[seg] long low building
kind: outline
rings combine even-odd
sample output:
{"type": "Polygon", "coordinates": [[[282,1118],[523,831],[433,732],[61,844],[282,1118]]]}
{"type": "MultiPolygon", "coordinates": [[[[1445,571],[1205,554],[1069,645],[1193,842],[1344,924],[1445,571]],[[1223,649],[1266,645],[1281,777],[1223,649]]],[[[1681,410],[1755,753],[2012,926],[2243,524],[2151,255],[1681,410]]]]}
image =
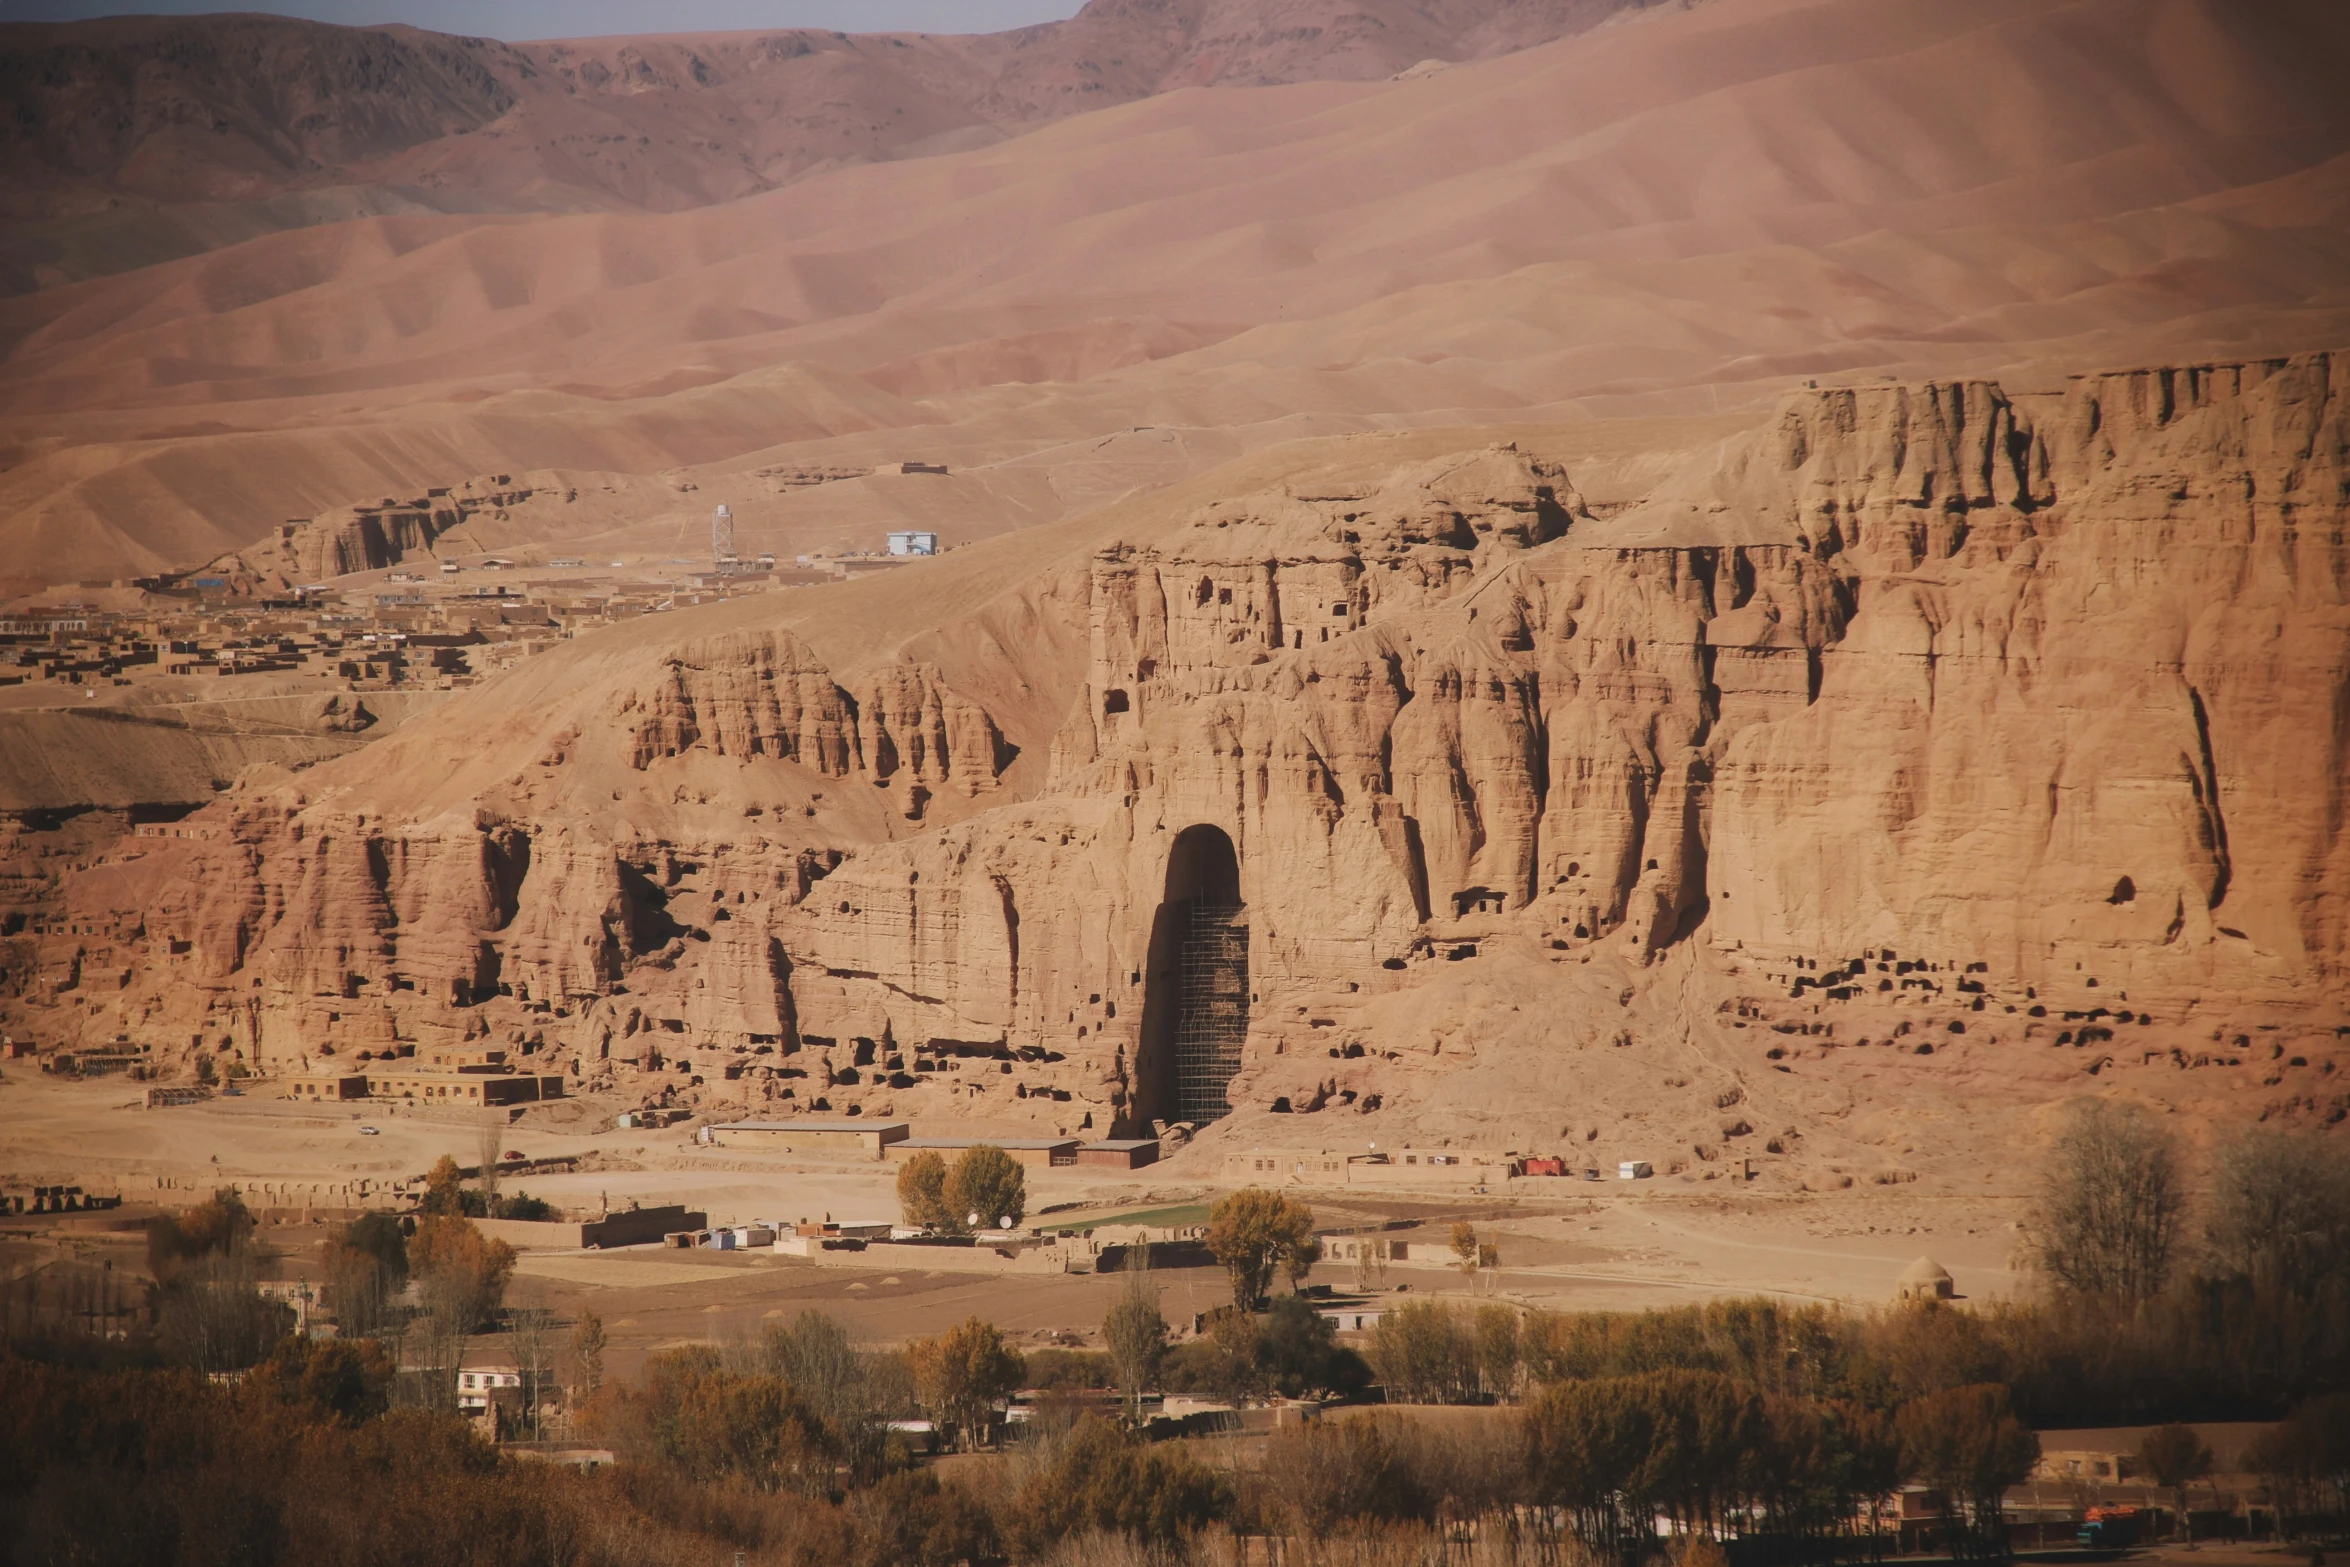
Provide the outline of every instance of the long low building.
{"type": "Polygon", "coordinates": [[[366,1073],[368,1097],[492,1106],[520,1104],[564,1097],[564,1078],[559,1074],[443,1072],[406,1070],[366,1073]]]}
{"type": "Polygon", "coordinates": [[[485,1219],[473,1221],[483,1234],[523,1250],[602,1248],[659,1244],[671,1232],[698,1230],[707,1226],[707,1213],[679,1205],[668,1205],[610,1212],[593,1220],[534,1221],[485,1219]]]}
{"type": "Polygon", "coordinates": [[[787,1120],[750,1120],[713,1125],[711,1131],[722,1140],[742,1147],[836,1158],[881,1159],[885,1150],[906,1140],[911,1128],[904,1121],[871,1121],[860,1119],[791,1119],[787,1120]]]}
{"type": "Polygon", "coordinates": [[[317,1102],[336,1102],[363,1099],[369,1094],[369,1078],[364,1072],[310,1072],[284,1078],[286,1097],[317,1102]]]}
{"type": "Polygon", "coordinates": [[[1075,1152],[1078,1165],[1133,1169],[1155,1164],[1160,1155],[1160,1145],[1156,1139],[1114,1139],[1081,1144],[1075,1152]]]}
{"type": "Polygon", "coordinates": [[[445,1069],[426,1069],[409,1066],[390,1066],[346,1071],[324,1070],[292,1074],[282,1080],[284,1097],[310,1102],[345,1102],[373,1098],[497,1106],[532,1103],[564,1097],[565,1081],[561,1074],[534,1074],[493,1067],[469,1066],[445,1069]]]}
{"type": "Polygon", "coordinates": [[[1079,1144],[1075,1138],[1033,1139],[973,1138],[906,1138],[890,1143],[884,1150],[885,1157],[898,1162],[919,1152],[935,1152],[948,1159],[981,1145],[998,1148],[1024,1165],[1040,1168],[1077,1165],[1079,1144]]]}

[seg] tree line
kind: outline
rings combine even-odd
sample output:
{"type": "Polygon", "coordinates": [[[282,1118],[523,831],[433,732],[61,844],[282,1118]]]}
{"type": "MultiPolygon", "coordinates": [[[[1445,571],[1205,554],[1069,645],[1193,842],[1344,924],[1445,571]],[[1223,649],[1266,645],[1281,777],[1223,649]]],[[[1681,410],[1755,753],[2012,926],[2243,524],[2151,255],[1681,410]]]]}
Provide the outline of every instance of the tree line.
{"type": "MultiPolygon", "coordinates": [[[[1314,1255],[1312,1212],[1281,1193],[1235,1192],[1215,1207],[1207,1238],[1233,1289],[1199,1334],[1178,1338],[1164,1318],[1146,1247],[1132,1247],[1096,1351],[1018,1351],[980,1317],[899,1348],[866,1347],[822,1314],[656,1355],[633,1383],[605,1381],[602,1323],[583,1315],[559,1349],[550,1324],[500,1307],[514,1258],[467,1220],[451,1167],[414,1216],[369,1215],[336,1231],[322,1256],[323,1298],[344,1334],[312,1343],[255,1290],[251,1215],[227,1192],[150,1227],[151,1309],[127,1334],[109,1309],[46,1311],[22,1288],[0,1292],[0,1544],[20,1560],[598,1563],[701,1561],[728,1547],[770,1562],[972,1563],[1196,1559],[1577,1561],[1649,1557],[1674,1541],[1687,1567],[1710,1567],[1702,1541],[1741,1537],[1783,1564],[1874,1554],[1885,1500],[1913,1480],[1948,1498],[1950,1545],[1962,1556],[2001,1552],[1999,1497],[2031,1469],[2037,1424],[2241,1414],[2277,1421],[2249,1458],[2293,1527],[2338,1529],[2350,1502],[2350,1388],[2344,1385],[2341,1174],[2319,1143],[2251,1138],[2233,1146],[2200,1214],[2186,1206],[2174,1148],[2142,1117],[2092,1109],[2059,1138],[2032,1238],[2052,1285],[2042,1301],[1977,1309],[1930,1302],[1872,1313],[1738,1299],[1666,1311],[1553,1315],[1491,1302],[1399,1304],[1357,1349],[1297,1290],[1314,1255]],[[503,1457],[451,1413],[450,1344],[502,1320],[538,1379],[568,1384],[578,1432],[619,1455],[609,1472],[589,1476],[503,1457]],[[1215,1444],[1152,1441],[1140,1417],[1148,1391],[1368,1395],[1397,1401],[1495,1405],[1462,1422],[1371,1408],[1281,1428],[1245,1463],[1215,1444]],[[981,1466],[941,1473],[907,1423],[926,1418],[981,1466]],[[1046,1389],[1024,1428],[1001,1426],[998,1406],[1015,1388],[1046,1389]]],[[[2141,1461],[2181,1501],[2210,1456],[2183,1425],[2150,1435],[2141,1461]]]]}

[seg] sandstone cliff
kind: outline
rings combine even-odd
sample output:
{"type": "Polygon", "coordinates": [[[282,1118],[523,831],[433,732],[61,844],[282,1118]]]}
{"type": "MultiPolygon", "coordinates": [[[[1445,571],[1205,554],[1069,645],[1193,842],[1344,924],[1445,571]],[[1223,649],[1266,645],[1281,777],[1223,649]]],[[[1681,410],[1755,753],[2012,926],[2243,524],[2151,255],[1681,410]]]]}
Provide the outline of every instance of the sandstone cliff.
{"type": "MultiPolygon", "coordinates": [[[[482,475],[457,486],[437,487],[422,496],[384,498],[342,507],[313,518],[282,523],[274,537],[212,561],[206,570],[292,585],[388,567],[432,556],[436,544],[471,524],[495,525],[510,521],[510,511],[538,497],[565,504],[577,499],[577,488],[550,471],[519,482],[507,474],[482,475]]],[[[469,531],[452,542],[474,551],[505,540],[493,526],[490,539],[469,531]]]]}
{"type": "Polygon", "coordinates": [[[745,602],[592,638],[481,688],[362,754],[206,811],[219,836],[143,846],[70,880],[71,921],[145,957],[104,997],[72,984],[9,999],[10,1016],[61,1038],[140,1027],[277,1061],[493,1033],[564,1063],[710,1103],[1111,1129],[1165,1117],[1175,975],[1160,922],[1228,843],[1247,931],[1248,1032],[1227,1137],[1330,1137],[1277,1114],[1352,1109],[1405,1132],[1782,1160],[1792,1173],[1896,1166],[1922,1134],[1883,1098],[1928,1069],[1977,1098],[1952,1121],[2116,1081],[2212,1110],[2343,1119],[2349,728],[2349,354],[2076,378],[2060,393],[2011,395],[1989,382],[1809,391],[1627,512],[1593,517],[1561,468],[1509,447],[1208,505],[1177,528],[1125,533],[1114,514],[1068,563],[984,594],[984,550],[892,589],[940,608],[927,636],[857,638],[822,608],[745,602]]]}

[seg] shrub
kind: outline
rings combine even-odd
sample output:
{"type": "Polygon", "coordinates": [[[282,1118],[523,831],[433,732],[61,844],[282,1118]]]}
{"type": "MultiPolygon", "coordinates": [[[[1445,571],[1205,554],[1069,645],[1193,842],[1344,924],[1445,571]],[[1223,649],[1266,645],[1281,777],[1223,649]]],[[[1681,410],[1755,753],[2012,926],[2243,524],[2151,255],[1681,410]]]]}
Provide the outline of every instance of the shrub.
{"type": "Polygon", "coordinates": [[[1173,1446],[1145,1447],[1105,1420],[1087,1417],[1071,1431],[1054,1460],[1030,1476],[1006,1510],[1005,1533],[1020,1558],[1034,1560],[1065,1539],[1093,1531],[1117,1533],[1151,1545],[1177,1544],[1230,1513],[1234,1497],[1229,1482],[1173,1446]]]}
{"type": "Polygon", "coordinates": [[[1114,1386],[1117,1374],[1113,1355],[1104,1352],[1061,1348],[1043,1348],[1026,1353],[1024,1387],[1040,1391],[1072,1391],[1102,1389],[1114,1386]]]}
{"type": "Polygon", "coordinates": [[[1372,1374],[1360,1355],[1336,1342],[1336,1323],[1318,1313],[1305,1299],[1293,1295],[1275,1299],[1257,1323],[1256,1365],[1266,1383],[1285,1396],[1298,1397],[1310,1392],[1355,1393],[1369,1386],[1372,1374]]]}
{"type": "Polygon", "coordinates": [[[640,1388],[623,1388],[598,1411],[595,1428],[632,1460],[668,1465],[696,1482],[737,1480],[760,1492],[791,1488],[814,1492],[830,1490],[832,1446],[820,1421],[779,1377],[726,1371],[715,1349],[698,1345],[653,1355],[640,1388]]]}
{"type": "Polygon", "coordinates": [[[2028,1477],[2040,1456],[2039,1439],[2013,1415],[2009,1390],[2001,1385],[1977,1385],[1947,1389],[1916,1400],[1902,1408],[1897,1422],[1906,1465],[1914,1474],[1945,1494],[1959,1510],[1962,1544],[1996,1554],[2003,1550],[2001,1503],[2005,1491],[2028,1477]]]}
{"type": "Polygon", "coordinates": [[[995,1517],[987,1503],[962,1485],[941,1480],[934,1471],[926,1469],[893,1473],[856,1497],[852,1511],[863,1528],[859,1561],[869,1567],[953,1567],[999,1560],[1002,1553],[995,1517]]]}
{"type": "Polygon", "coordinates": [[[1169,1329],[1160,1309],[1158,1293],[1149,1280],[1147,1244],[1129,1246],[1121,1296],[1104,1315],[1103,1334],[1116,1384],[1132,1411],[1138,1408],[1142,1391],[1157,1384],[1168,1343],[1169,1329]]]}
{"type": "Polygon", "coordinates": [[[1472,1326],[1463,1322],[1451,1307],[1437,1302],[1409,1302],[1382,1314],[1373,1331],[1371,1363],[1392,1397],[1415,1402],[1435,1403],[1460,1401],[1478,1386],[1477,1346],[1472,1326]]]}
{"type": "Polygon", "coordinates": [[[302,1407],[349,1427],[386,1412],[394,1368],[380,1346],[369,1340],[332,1339],[317,1341],[289,1334],[248,1375],[242,1387],[247,1396],[302,1407]]]}
{"type": "Polygon", "coordinates": [[[996,1228],[1019,1224],[1025,1214],[1025,1171],[1011,1155],[993,1145],[981,1144],[964,1151],[946,1178],[943,1196],[950,1221],[972,1224],[979,1228],[996,1228]]]}
{"type": "Polygon", "coordinates": [[[1213,1207],[1206,1245],[1231,1279],[1235,1306],[1252,1311],[1263,1303],[1276,1272],[1285,1273],[1293,1284],[1303,1279],[1315,1256],[1312,1209],[1279,1194],[1252,1187],[1229,1194],[1213,1207]]]}
{"type": "Polygon", "coordinates": [[[1021,1385],[1026,1370],[1021,1356],[1005,1345],[995,1326],[975,1316],[942,1334],[915,1342],[910,1354],[919,1399],[935,1420],[954,1429],[962,1446],[975,1446],[987,1430],[990,1408],[1021,1385]]]}
{"type": "Polygon", "coordinates": [[[1419,1433],[1394,1418],[1322,1419],[1279,1430],[1267,1441],[1262,1474],[1271,1509],[1284,1518],[1291,1530],[1318,1539],[1373,1523],[1431,1519],[1436,1500],[1428,1494],[1411,1453],[1419,1433]]]}
{"type": "Polygon", "coordinates": [[[960,1229],[959,1215],[950,1214],[945,1196],[947,1170],[944,1161],[935,1151],[925,1150],[916,1153],[901,1166],[896,1181],[896,1194],[906,1224],[949,1230],[960,1229]]]}

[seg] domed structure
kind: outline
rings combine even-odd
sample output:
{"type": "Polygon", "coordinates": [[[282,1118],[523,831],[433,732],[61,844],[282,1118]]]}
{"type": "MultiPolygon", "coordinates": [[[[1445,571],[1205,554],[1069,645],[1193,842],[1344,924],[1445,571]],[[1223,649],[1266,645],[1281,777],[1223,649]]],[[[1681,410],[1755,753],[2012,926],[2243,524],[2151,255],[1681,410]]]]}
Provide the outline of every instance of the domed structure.
{"type": "Polygon", "coordinates": [[[1897,1282],[1896,1299],[1903,1302],[1951,1299],[1955,1297],[1955,1284],[1951,1274],[1930,1258],[1921,1256],[1904,1269],[1897,1282]]]}

